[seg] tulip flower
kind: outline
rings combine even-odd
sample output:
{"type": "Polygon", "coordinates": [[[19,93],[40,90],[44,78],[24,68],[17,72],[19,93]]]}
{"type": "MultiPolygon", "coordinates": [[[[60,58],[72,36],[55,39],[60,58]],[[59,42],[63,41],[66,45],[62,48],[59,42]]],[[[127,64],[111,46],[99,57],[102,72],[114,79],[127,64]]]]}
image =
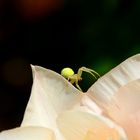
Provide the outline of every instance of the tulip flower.
{"type": "Polygon", "coordinates": [[[32,66],[33,76],[33,84],[31,93],[29,101],[27,105],[21,126],[10,130],[6,130],[0,133],[0,140],[140,140],[138,132],[140,128],[140,94],[139,90],[140,80],[139,81],[140,73],[139,69],[140,67],[140,56],[139,54],[129,58],[123,62],[118,66],[102,77],[97,80],[89,89],[86,93],[84,93],[75,88],[72,84],[59,74],[51,70],[38,66],[32,66]]]}

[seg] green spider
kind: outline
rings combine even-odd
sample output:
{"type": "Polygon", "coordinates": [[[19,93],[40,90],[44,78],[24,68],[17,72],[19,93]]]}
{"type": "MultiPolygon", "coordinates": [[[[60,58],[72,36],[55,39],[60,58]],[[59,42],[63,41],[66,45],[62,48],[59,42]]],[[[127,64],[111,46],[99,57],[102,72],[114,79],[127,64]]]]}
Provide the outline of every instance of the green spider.
{"type": "Polygon", "coordinates": [[[69,67],[62,69],[61,74],[61,75],[67,79],[69,81],[70,81],[71,84],[74,84],[74,82],[76,86],[79,90],[83,91],[82,90],[78,84],[78,81],[81,81],[82,79],[81,75],[82,77],[82,72],[86,72],[91,74],[95,79],[99,78],[100,76],[97,72],[91,69],[84,67],[79,68],[77,74],[75,74],[73,70],[70,68],[69,67]]]}

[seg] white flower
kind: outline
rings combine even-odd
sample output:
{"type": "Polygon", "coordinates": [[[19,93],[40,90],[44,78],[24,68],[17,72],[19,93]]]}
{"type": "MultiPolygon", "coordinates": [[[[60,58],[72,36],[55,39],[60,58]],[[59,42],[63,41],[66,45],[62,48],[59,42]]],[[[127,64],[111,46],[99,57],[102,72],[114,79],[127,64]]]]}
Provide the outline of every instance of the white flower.
{"type": "Polygon", "coordinates": [[[0,140],[94,140],[140,140],[140,136],[138,135],[138,131],[140,128],[140,85],[139,81],[140,73],[140,55],[138,55],[131,57],[102,77],[94,84],[90,88],[86,93],[83,93],[70,84],[67,80],[57,73],[53,71],[37,66],[32,66],[34,82],[33,83],[31,95],[25,111],[24,117],[20,127],[11,130],[7,130],[0,133],[0,140]]]}

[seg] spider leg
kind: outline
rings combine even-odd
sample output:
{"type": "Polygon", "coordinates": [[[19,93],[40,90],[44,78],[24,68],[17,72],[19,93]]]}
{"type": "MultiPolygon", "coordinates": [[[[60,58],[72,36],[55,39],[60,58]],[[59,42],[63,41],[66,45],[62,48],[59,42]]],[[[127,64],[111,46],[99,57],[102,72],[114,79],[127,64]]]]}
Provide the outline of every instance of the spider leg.
{"type": "Polygon", "coordinates": [[[93,73],[97,75],[99,77],[101,76],[95,71],[91,69],[87,68],[86,68],[89,72],[90,70],[92,74],[93,73]]]}
{"type": "Polygon", "coordinates": [[[72,84],[76,83],[75,82],[75,80],[73,76],[70,76],[66,79],[72,84]]]}
{"type": "Polygon", "coordinates": [[[75,82],[75,80],[73,79],[71,79],[69,80],[71,84],[74,84],[75,82]]]}
{"type": "Polygon", "coordinates": [[[80,69],[79,67],[78,74],[79,75],[81,76],[83,71],[89,73],[96,79],[97,79],[96,74],[99,78],[101,76],[95,71],[91,69],[85,67],[81,67],[80,69]]]}
{"type": "MultiPolygon", "coordinates": [[[[74,84],[75,82],[75,85],[81,92],[82,90],[78,84],[79,79],[77,74],[75,74],[73,75],[68,78],[71,84],[74,84]]],[[[80,79],[81,81],[81,78],[80,79]]]]}
{"type": "Polygon", "coordinates": [[[75,80],[75,84],[77,88],[81,91],[82,91],[82,90],[78,84],[78,80],[79,79],[75,80]]]}

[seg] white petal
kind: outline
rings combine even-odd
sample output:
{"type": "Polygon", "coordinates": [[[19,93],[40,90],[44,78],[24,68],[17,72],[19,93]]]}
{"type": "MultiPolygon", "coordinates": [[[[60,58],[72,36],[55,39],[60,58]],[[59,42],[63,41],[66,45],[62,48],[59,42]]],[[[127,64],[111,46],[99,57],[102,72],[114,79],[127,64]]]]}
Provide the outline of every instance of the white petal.
{"type": "Polygon", "coordinates": [[[55,137],[52,131],[46,128],[38,127],[33,127],[29,126],[31,127],[21,127],[5,131],[1,132],[0,135],[0,140],[55,140],[55,137]]]}
{"type": "Polygon", "coordinates": [[[123,86],[127,84],[127,83],[140,78],[140,54],[138,54],[134,56],[129,58],[113,69],[102,77],[96,82],[91,86],[87,92],[89,97],[91,98],[99,105],[104,108],[109,104],[112,99],[114,94],[123,86]]]}
{"type": "Polygon", "coordinates": [[[80,107],[84,106],[82,107],[84,107],[86,112],[94,113],[98,114],[102,114],[102,112],[101,108],[98,107],[100,106],[96,106],[98,105],[94,102],[93,101],[92,99],[91,99],[85,94],[82,99],[81,102],[80,107]]]}
{"type": "Polygon", "coordinates": [[[68,111],[63,113],[58,117],[57,122],[59,127],[66,140],[111,140],[109,139],[116,140],[127,140],[127,138],[122,128],[121,128],[108,119],[99,115],[95,114],[85,113],[87,112],[75,111],[68,111]]]}
{"type": "Polygon", "coordinates": [[[44,135],[44,131],[48,128],[50,128],[54,131],[56,138],[57,136],[57,140],[63,140],[63,137],[59,132],[56,125],[56,118],[58,114],[68,109],[72,109],[74,107],[78,105],[79,106],[82,96],[81,92],[78,90],[72,85],[64,78],[60,75],[55,72],[52,71],[38,66],[32,66],[33,78],[33,84],[30,98],[26,108],[23,120],[20,128],[5,131],[1,133],[0,134],[0,140],[17,140],[15,139],[22,140],[43,140],[50,140],[50,138],[45,136],[48,136],[47,135],[47,131],[46,131],[46,135],[44,135]],[[41,127],[45,127],[45,129],[36,129],[34,128],[38,126],[41,127]],[[39,137],[41,133],[42,137],[39,137]]]}
{"type": "Polygon", "coordinates": [[[138,54],[128,59],[112,70],[104,76],[99,79],[88,91],[88,96],[99,105],[103,110],[104,108],[104,113],[114,120],[122,126],[124,127],[128,135],[130,140],[140,140],[140,136],[138,131],[140,130],[140,54],[138,54]]]}
{"type": "Polygon", "coordinates": [[[32,66],[33,76],[34,80],[33,81],[32,91],[31,94],[25,113],[21,126],[30,126],[28,125],[35,126],[40,126],[48,128],[55,130],[56,137],[60,139],[62,139],[62,137],[57,128],[56,123],[56,119],[59,113],[61,113],[66,110],[73,108],[73,106],[75,106],[80,103],[82,96],[81,92],[78,90],[64,78],[62,76],[55,72],[38,66],[32,66]]]}

